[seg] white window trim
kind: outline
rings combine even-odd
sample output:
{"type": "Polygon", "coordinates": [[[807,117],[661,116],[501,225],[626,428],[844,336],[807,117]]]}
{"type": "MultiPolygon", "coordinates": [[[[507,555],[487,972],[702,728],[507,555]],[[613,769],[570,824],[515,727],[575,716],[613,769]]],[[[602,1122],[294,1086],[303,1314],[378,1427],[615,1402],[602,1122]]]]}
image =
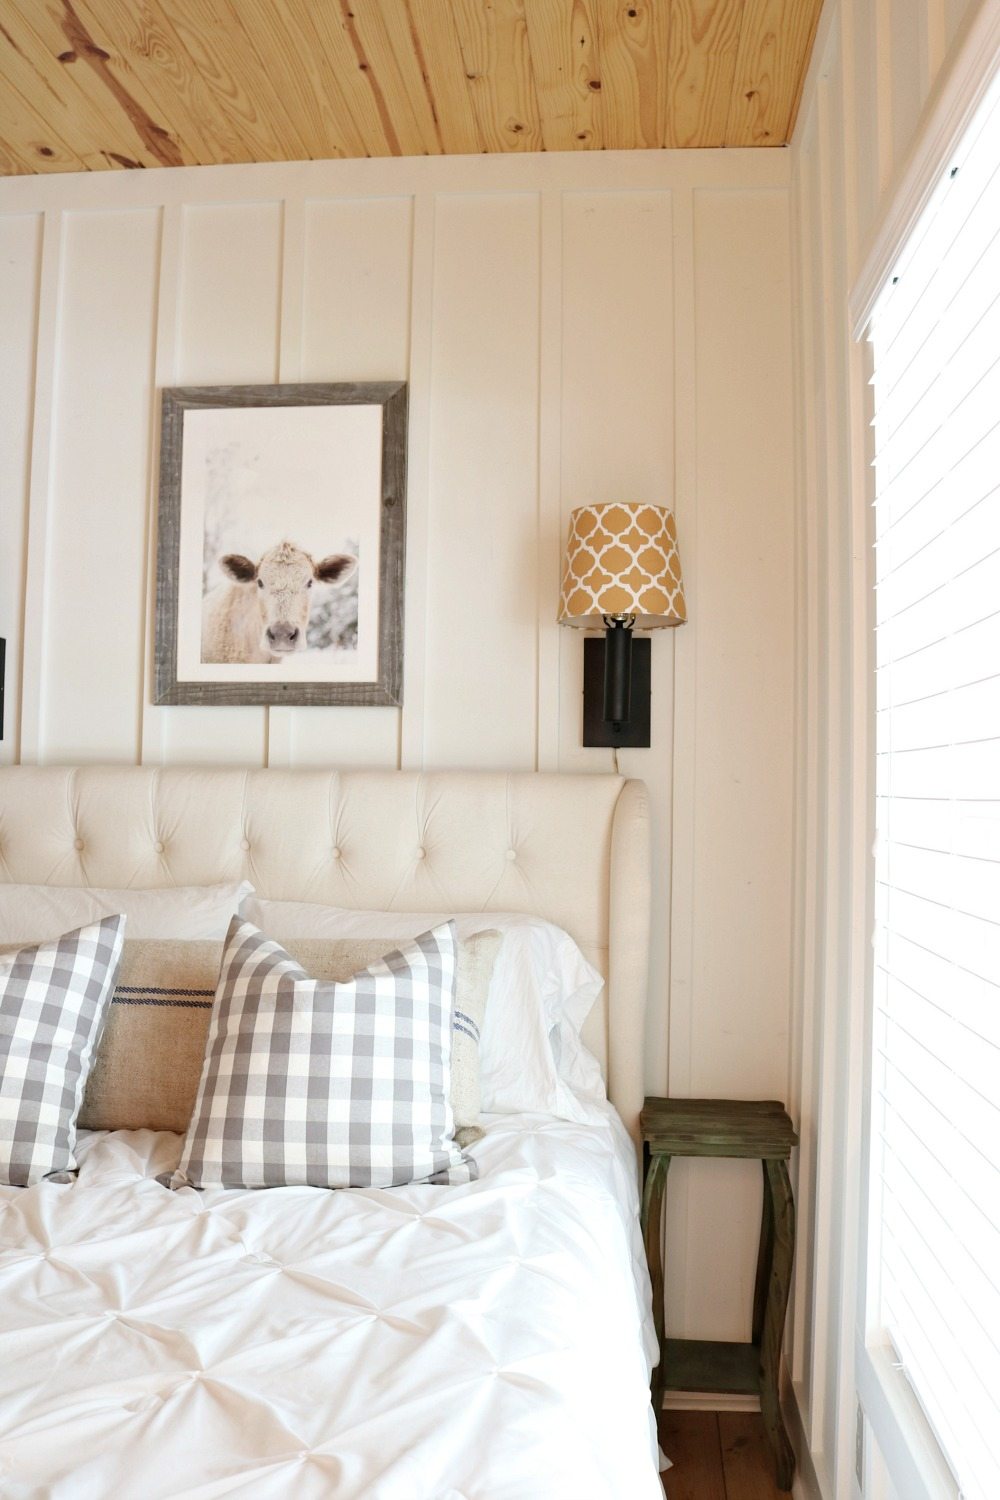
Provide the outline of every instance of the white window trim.
{"type": "Polygon", "coordinates": [[[980,0],[967,17],[926,103],[911,146],[896,175],[862,257],[861,270],[849,296],[849,312],[854,338],[864,337],[874,306],[898,255],[928,203],[949,158],[968,127],[991,82],[1000,50],[1000,0],[980,0]]]}
{"type": "MultiPolygon", "coordinates": [[[[967,17],[926,105],[912,145],[888,193],[869,240],[860,271],[848,301],[854,339],[865,338],[875,304],[895,262],[947,169],[949,162],[1000,67],[1000,0],[980,0],[967,17]]],[[[870,965],[864,995],[866,1050],[861,1150],[864,1178],[859,1209],[858,1264],[854,1372],[856,1392],[894,1488],[906,1500],[959,1500],[959,1489],[935,1436],[908,1381],[897,1366],[873,1316],[877,1298],[877,1274],[870,1260],[868,1216],[871,1170],[871,1068],[872,1002],[870,965]]],[[[874,671],[874,632],[863,606],[855,625],[868,636],[867,680],[860,701],[871,702],[868,686],[874,671]]],[[[865,859],[862,896],[867,918],[873,911],[874,863],[865,859]]],[[[865,586],[869,599],[874,585],[872,552],[860,565],[866,572],[865,586]]],[[[873,471],[869,468],[865,508],[873,499],[873,471]]],[[[867,802],[871,789],[867,776],[856,785],[867,802]]],[[[864,411],[853,414],[872,439],[864,411]]],[[[868,725],[869,752],[873,751],[874,731],[868,725]]]]}

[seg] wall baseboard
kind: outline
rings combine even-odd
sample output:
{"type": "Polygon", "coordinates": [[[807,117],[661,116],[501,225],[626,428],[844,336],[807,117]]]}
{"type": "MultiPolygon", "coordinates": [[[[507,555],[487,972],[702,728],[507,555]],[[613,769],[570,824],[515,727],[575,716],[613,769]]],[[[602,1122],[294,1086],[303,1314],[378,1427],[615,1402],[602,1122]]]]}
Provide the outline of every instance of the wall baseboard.
{"type": "Polygon", "coordinates": [[[663,1396],[661,1406],[663,1410],[692,1411],[750,1412],[760,1411],[759,1400],[753,1396],[736,1395],[719,1393],[685,1392],[670,1392],[663,1396]]]}
{"type": "MultiPolygon", "coordinates": [[[[825,1495],[819,1480],[809,1447],[801,1414],[794,1392],[789,1389],[783,1402],[783,1411],[796,1458],[796,1473],[791,1493],[794,1500],[833,1500],[832,1495],[825,1495]]],[[[759,1402],[756,1397],[713,1393],[672,1392],[664,1394],[661,1404],[663,1410],[688,1411],[750,1412],[759,1410],[759,1402]]]]}
{"type": "Polygon", "coordinates": [[[792,1490],[793,1500],[833,1500],[833,1494],[825,1495],[817,1473],[805,1428],[801,1411],[793,1389],[787,1387],[782,1406],[786,1424],[796,1459],[796,1473],[792,1490]]]}

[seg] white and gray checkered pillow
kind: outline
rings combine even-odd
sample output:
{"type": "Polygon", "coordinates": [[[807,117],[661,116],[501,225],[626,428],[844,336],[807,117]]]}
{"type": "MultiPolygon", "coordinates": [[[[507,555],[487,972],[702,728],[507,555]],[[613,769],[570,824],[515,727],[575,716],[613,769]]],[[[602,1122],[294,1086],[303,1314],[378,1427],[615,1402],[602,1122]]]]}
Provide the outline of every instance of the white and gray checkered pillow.
{"type": "Polygon", "coordinates": [[[0,955],[0,1183],[27,1187],[48,1176],[64,1179],[75,1167],[75,1126],[85,1086],[114,985],[122,949],[126,918],[116,914],[68,933],[54,940],[0,955]]]}
{"type": "Polygon", "coordinates": [[[457,951],[454,923],[446,923],[391,952],[345,983],[311,979],[283,948],[250,923],[233,918],[224,951],[197,1100],[177,1171],[168,1180],[170,1186],[261,1188],[288,1185],[383,1187],[418,1181],[450,1183],[471,1181],[477,1170],[452,1139],[453,1118],[449,1099],[450,1057],[457,951]]]}

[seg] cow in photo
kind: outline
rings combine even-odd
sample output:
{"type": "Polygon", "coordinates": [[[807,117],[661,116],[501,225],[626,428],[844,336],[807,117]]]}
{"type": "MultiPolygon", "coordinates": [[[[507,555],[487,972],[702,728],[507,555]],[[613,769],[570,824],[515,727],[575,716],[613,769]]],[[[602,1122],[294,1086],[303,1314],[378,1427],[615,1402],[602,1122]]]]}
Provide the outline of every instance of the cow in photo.
{"type": "Polygon", "coordinates": [[[348,554],[332,554],[317,562],[308,553],[287,540],[267,550],[256,564],[243,554],[224,554],[218,564],[226,579],[206,594],[203,602],[202,661],[208,663],[278,663],[283,657],[305,649],[314,582],[344,586],[357,569],[357,558],[348,554]]]}

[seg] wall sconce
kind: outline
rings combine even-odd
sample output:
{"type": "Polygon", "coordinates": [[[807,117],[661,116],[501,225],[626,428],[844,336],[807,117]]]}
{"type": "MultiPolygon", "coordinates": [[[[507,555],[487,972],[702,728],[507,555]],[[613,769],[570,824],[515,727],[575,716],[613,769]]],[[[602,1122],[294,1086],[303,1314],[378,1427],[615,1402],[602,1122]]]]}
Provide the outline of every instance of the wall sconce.
{"type": "Polygon", "coordinates": [[[609,503],[584,506],[572,511],[566,548],[559,616],[560,624],[593,629],[600,622],[605,626],[605,638],[584,641],[584,695],[583,746],[646,747],[650,745],[650,641],[633,639],[633,632],[683,624],[687,618],[674,517],[668,508],[635,503],[609,503]]]}

